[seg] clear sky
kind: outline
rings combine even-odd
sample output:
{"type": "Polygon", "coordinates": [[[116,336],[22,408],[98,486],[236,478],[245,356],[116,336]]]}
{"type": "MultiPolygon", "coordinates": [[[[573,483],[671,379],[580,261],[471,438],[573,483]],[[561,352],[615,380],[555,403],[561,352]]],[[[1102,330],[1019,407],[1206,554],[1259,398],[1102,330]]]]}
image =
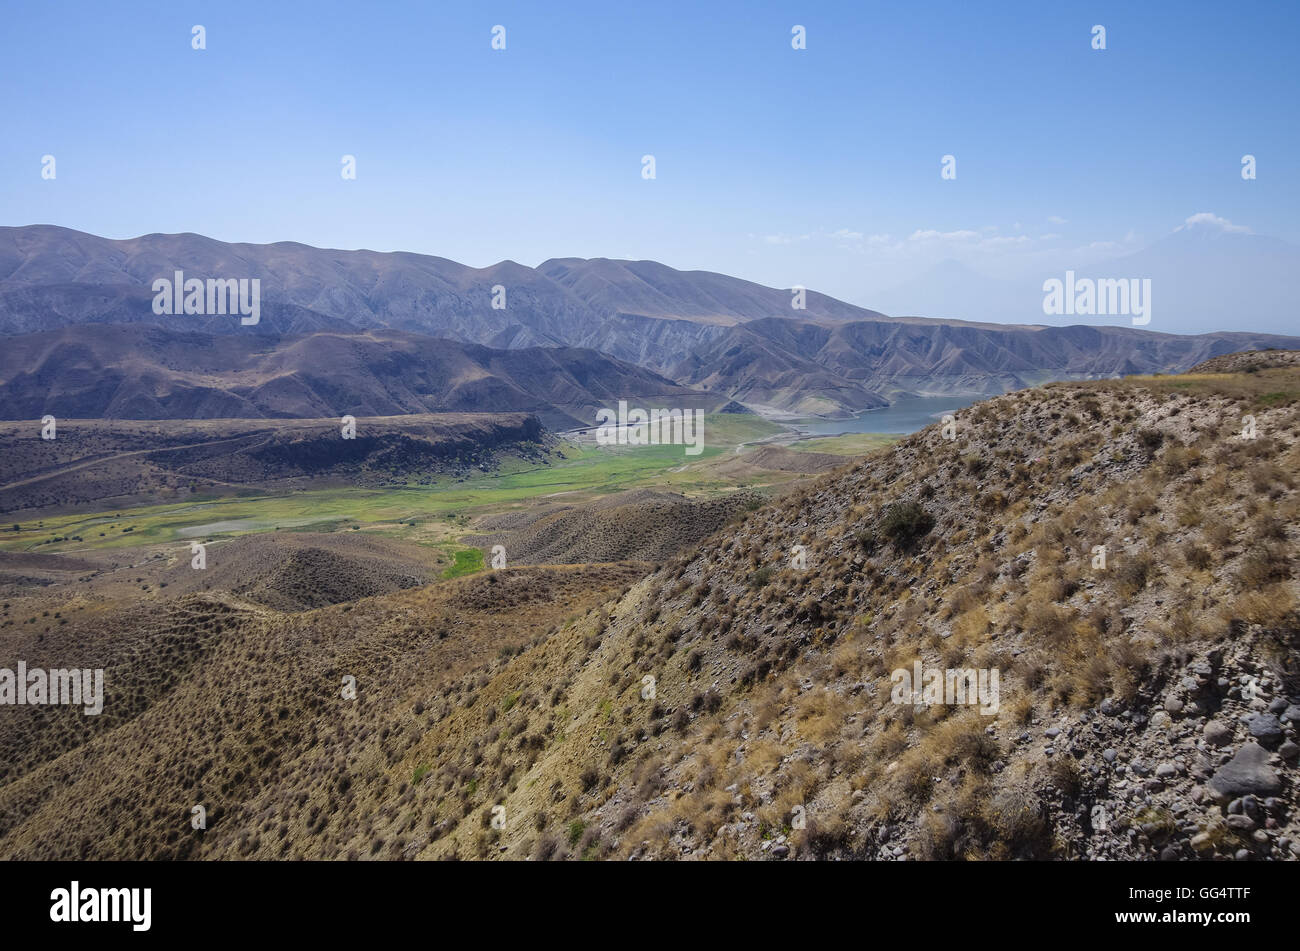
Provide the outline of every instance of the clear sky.
{"type": "Polygon", "coordinates": [[[6,6],[1,34],[0,224],[54,223],[111,237],[190,230],[225,240],[425,252],[481,267],[506,258],[530,265],[558,256],[649,258],[677,267],[716,270],[778,286],[803,284],[870,307],[877,293],[954,257],[996,278],[1018,273],[1029,259],[1072,260],[1139,250],[1200,213],[1297,244],[1300,3],[1116,2],[803,2],[673,3],[123,2],[43,0],[6,6]],[[1257,156],[1258,180],[1241,180],[1241,156],[1257,156]],[[806,26],[807,50],[791,49],[791,27],[806,26]],[[344,154],[356,155],[357,180],[339,175],[344,154]],[[1107,50],[1091,49],[1093,25],[1106,26],[1107,50]],[[192,25],[205,26],[207,50],[191,49],[192,25]],[[41,157],[55,155],[57,179],[41,179],[41,157]],[[957,179],[940,179],[945,154],[956,156],[957,179]],[[644,154],[655,155],[657,179],[641,178],[644,154]],[[491,49],[491,29],[506,27],[506,50],[491,49]]]}

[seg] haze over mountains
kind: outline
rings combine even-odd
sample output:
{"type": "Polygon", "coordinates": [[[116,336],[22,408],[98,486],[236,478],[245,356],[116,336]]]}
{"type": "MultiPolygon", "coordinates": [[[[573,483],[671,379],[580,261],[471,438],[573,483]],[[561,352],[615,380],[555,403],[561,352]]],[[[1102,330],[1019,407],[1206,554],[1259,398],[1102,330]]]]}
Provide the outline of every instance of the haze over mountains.
{"type": "Polygon", "coordinates": [[[1047,380],[1181,371],[1213,356],[1240,350],[1300,346],[1298,338],[1260,333],[1162,334],[1105,324],[1056,327],[979,324],[961,320],[892,317],[808,291],[805,309],[794,310],[791,292],[704,271],[679,271],[650,261],[551,259],[532,269],[508,260],[481,270],[427,255],[317,249],[295,243],[229,244],[193,234],[153,235],[117,241],[52,226],[0,228],[0,333],[41,336],[7,341],[3,382],[9,414],[30,415],[34,399],[50,387],[90,409],[131,417],[226,413],[276,415],[530,409],[529,400],[555,424],[567,425],[607,397],[682,395],[669,381],[708,392],[719,405],[728,399],[783,411],[840,415],[881,406],[900,395],[989,395],[1047,380]],[[230,317],[154,315],[152,281],[178,271],[195,278],[258,278],[261,282],[262,320],[251,328],[230,317]],[[537,348],[585,348],[669,378],[646,377],[596,354],[512,357],[451,347],[429,336],[516,352],[537,348]],[[194,348],[167,337],[66,329],[83,324],[163,325],[167,334],[202,333],[206,342],[194,348]],[[64,365],[97,373],[58,380],[64,365]],[[506,307],[492,308],[493,287],[505,288],[506,307]],[[200,353],[228,355],[209,366],[200,353]],[[339,334],[364,334],[349,344],[339,334]],[[235,334],[240,342],[215,342],[235,334]]]}
{"type": "Polygon", "coordinates": [[[1257,234],[1207,212],[1190,216],[1184,224],[1144,248],[1099,260],[1065,253],[1043,252],[1057,261],[1052,266],[1028,265],[1017,277],[995,277],[968,263],[951,257],[896,285],[882,290],[872,301],[883,309],[936,316],[960,316],[968,319],[1061,324],[1078,322],[1079,318],[1045,317],[1042,310],[1044,280],[1061,277],[1068,266],[1081,278],[1149,278],[1153,284],[1153,322],[1147,329],[1194,333],[1210,332],[1241,322],[1256,330],[1283,330],[1296,326],[1292,275],[1300,271],[1300,249],[1278,238],[1257,234]]]}

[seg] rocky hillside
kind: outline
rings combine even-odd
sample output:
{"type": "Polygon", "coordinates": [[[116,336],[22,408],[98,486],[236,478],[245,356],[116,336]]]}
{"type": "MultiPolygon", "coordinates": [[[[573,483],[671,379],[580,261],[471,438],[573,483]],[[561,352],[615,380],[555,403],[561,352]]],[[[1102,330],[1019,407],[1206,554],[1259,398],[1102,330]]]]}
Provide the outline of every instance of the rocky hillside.
{"type": "Polygon", "coordinates": [[[180,597],[140,618],[74,599],[43,615],[28,602],[5,606],[0,632],[9,655],[47,664],[84,642],[85,662],[109,667],[110,701],[99,719],[47,708],[0,720],[0,855],[84,857],[809,859],[1090,858],[1289,859],[1300,853],[1297,527],[1300,417],[1300,369],[1047,385],[985,401],[739,519],[661,567],[521,567],[291,614],[214,593],[180,597]],[[983,694],[937,696],[900,687],[918,663],[923,671],[969,671],[983,694]],[[354,673],[358,699],[340,698],[340,678],[354,673]],[[193,830],[189,809],[202,802],[208,828],[193,830]]]}
{"type": "MultiPolygon", "coordinates": [[[[632,489],[584,504],[555,503],[486,519],[478,527],[489,534],[466,536],[462,542],[486,549],[499,544],[506,548],[515,564],[571,564],[591,562],[635,561],[659,563],[715,532],[742,513],[759,507],[762,503],[759,494],[742,491],[718,498],[693,500],[676,493],[632,489]]],[[[828,457],[842,464],[844,457],[828,457]]],[[[803,455],[786,450],[789,456],[803,455]]]]}
{"type": "Polygon", "coordinates": [[[1267,349],[1267,350],[1231,353],[1210,359],[1191,368],[1188,373],[1252,373],[1262,369],[1300,366],[1300,350],[1267,349]]]}
{"type": "MultiPolygon", "coordinates": [[[[500,760],[495,789],[419,854],[642,857],[1089,858],[1293,858],[1300,850],[1296,795],[1300,691],[1296,535],[1300,373],[1289,369],[1230,376],[1052,385],[987,401],[959,414],[951,441],[937,424],[720,534],[640,583],[622,600],[520,657],[483,687],[476,709],[456,711],[409,751],[407,762],[440,762],[442,774],[500,760]],[[894,702],[892,674],[922,667],[1000,672],[996,714],[960,704],[894,702]],[[504,741],[524,715],[564,737],[524,761],[504,741]],[[505,808],[504,830],[476,821],[496,803],[505,808]],[[536,698],[534,709],[515,715],[502,705],[514,695],[536,698]],[[1255,439],[1240,438],[1246,415],[1255,417],[1255,439]]],[[[432,802],[445,801],[446,787],[435,777],[432,802]]]]}

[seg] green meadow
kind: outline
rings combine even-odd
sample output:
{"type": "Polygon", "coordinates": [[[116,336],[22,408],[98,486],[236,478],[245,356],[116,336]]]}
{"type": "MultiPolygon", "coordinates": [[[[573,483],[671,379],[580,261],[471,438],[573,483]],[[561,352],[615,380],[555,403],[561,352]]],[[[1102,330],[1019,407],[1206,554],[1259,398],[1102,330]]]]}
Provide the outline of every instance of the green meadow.
{"type": "MultiPolygon", "coordinates": [[[[561,443],[545,465],[509,458],[495,471],[461,477],[443,476],[430,483],[370,488],[340,487],[198,499],[126,509],[50,517],[0,529],[0,550],[50,552],[121,548],[272,531],[375,531],[442,548],[456,572],[473,570],[455,539],[470,532],[472,517],[522,506],[534,500],[573,498],[579,500],[636,488],[654,487],[695,496],[737,489],[737,484],[719,475],[715,464],[733,458],[737,445],[780,432],[783,428],[754,416],[719,414],[705,417],[705,447],[699,455],[687,456],[681,446],[600,447],[593,444],[561,443]]],[[[892,438],[854,435],[806,442],[797,447],[852,455],[889,442],[892,438]]]]}

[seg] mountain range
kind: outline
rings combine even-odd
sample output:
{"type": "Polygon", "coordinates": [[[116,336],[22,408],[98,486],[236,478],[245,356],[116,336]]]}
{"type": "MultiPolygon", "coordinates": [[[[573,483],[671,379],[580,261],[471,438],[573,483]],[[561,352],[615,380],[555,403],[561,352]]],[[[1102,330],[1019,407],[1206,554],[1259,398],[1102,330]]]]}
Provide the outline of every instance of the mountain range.
{"type": "Polygon", "coordinates": [[[531,408],[567,426],[604,396],[690,396],[672,384],[708,393],[711,400],[802,414],[847,415],[909,395],[988,395],[1048,380],[1178,371],[1234,350],[1300,347],[1298,337],[1257,333],[1165,334],[1101,324],[1062,327],[977,323],[964,320],[892,317],[807,290],[800,310],[793,292],[704,271],[679,271],[653,261],[556,258],[532,268],[510,261],[478,269],[428,255],[319,249],[296,243],[229,244],[191,233],[113,240],[53,226],[0,227],[0,332],[9,335],[0,389],[8,400],[5,412],[28,414],[46,379],[90,408],[109,413],[319,415],[341,411],[382,413],[531,408]],[[257,278],[261,283],[261,321],[254,327],[227,316],[154,315],[152,283],[179,270],[189,278],[257,278]],[[213,351],[228,355],[220,384],[194,382],[213,351]],[[115,346],[115,334],[86,327],[93,325],[161,325],[163,334],[150,336],[137,326],[115,346]],[[56,382],[70,368],[117,367],[105,377],[56,382]],[[607,393],[579,393],[578,379],[603,382],[607,393]],[[482,367],[501,368],[506,377],[489,384],[482,367]],[[203,346],[179,345],[175,336],[202,336],[203,346]],[[667,378],[637,376],[631,364],[667,378]],[[534,372],[526,384],[514,378],[526,368],[534,372]],[[138,369],[140,381],[119,389],[138,369]],[[492,351],[457,348],[476,343],[492,351]]]}
{"type": "Polygon", "coordinates": [[[93,324],[7,338],[0,354],[0,419],[37,419],[49,412],[59,418],[194,419],[311,418],[461,412],[531,412],[553,431],[592,426],[598,409],[633,395],[651,405],[718,409],[728,401],[716,395],[685,388],[650,371],[591,350],[563,347],[504,350],[398,331],[318,332],[283,336],[212,334],[141,325],[117,326],[93,324]]]}

